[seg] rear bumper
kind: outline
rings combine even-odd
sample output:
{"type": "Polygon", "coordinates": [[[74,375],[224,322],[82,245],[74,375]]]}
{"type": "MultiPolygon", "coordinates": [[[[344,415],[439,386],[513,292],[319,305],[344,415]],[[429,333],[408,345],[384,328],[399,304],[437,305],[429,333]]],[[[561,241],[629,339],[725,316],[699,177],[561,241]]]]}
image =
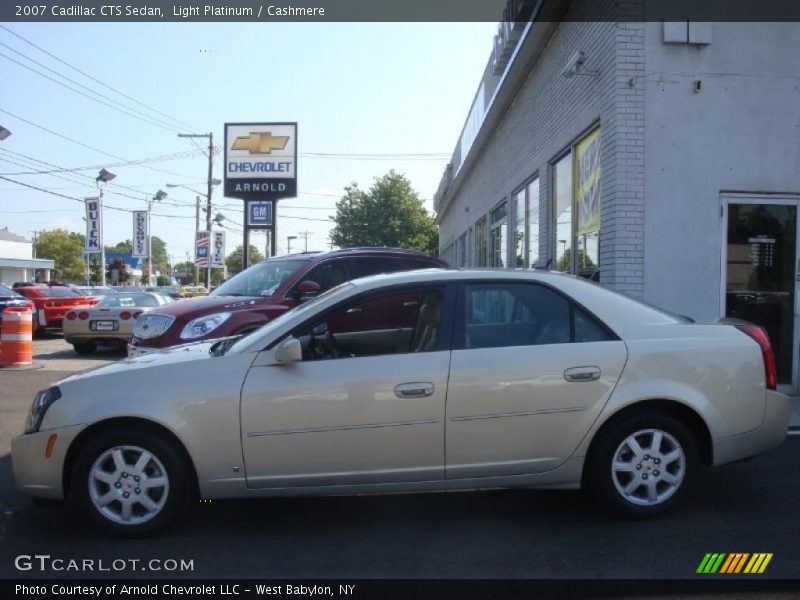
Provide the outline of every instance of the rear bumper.
{"type": "Polygon", "coordinates": [[[764,418],[760,426],[752,431],[720,440],[713,445],[713,462],[715,466],[751,457],[781,445],[784,441],[788,430],[790,415],[790,398],[784,394],[767,390],[766,393],[764,418]]]}

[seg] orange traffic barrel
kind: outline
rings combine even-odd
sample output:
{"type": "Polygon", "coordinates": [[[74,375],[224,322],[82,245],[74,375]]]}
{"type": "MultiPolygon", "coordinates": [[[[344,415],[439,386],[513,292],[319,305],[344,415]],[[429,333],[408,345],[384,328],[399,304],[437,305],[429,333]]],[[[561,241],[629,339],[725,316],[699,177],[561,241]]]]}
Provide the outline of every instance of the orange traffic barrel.
{"type": "Polygon", "coordinates": [[[0,367],[13,367],[33,364],[32,319],[32,312],[28,307],[10,306],[3,310],[2,317],[2,328],[0,332],[0,367]]]}

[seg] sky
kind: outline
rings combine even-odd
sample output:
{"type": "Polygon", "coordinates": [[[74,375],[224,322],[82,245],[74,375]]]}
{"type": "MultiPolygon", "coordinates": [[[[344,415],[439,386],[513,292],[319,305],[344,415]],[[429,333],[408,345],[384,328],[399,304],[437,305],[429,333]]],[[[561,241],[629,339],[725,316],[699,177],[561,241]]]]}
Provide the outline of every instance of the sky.
{"type": "MultiPolygon", "coordinates": [[[[169,195],[153,207],[152,234],[165,240],[174,263],[186,260],[193,250],[196,191],[205,194],[208,160],[199,147],[208,141],[179,138],[178,133],[213,133],[222,151],[225,121],[298,121],[298,199],[281,200],[278,207],[278,251],[285,254],[288,236],[298,236],[291,250],[304,249],[303,232],[308,232],[308,250],[327,249],[331,217],[345,186],[356,181],[363,189],[391,169],[405,174],[431,211],[434,193],[460,133],[492,47],[496,23],[139,23],[0,23],[0,124],[13,134],[0,143],[0,176],[70,197],[66,198],[0,179],[0,227],[31,239],[33,231],[58,228],[85,233],[84,206],[73,199],[98,195],[94,180],[101,166],[118,175],[104,192],[104,242],[108,246],[132,237],[132,214],[112,209],[142,210],[160,188],[169,195]],[[302,156],[315,153],[368,155],[360,158],[302,156]],[[48,175],[31,171],[70,169],[48,175]],[[136,164],[130,162],[160,157],[158,161],[136,164]],[[394,154],[394,158],[376,158],[377,154],[394,154]]],[[[242,243],[243,201],[221,196],[221,185],[213,193],[214,212],[224,215],[228,253],[242,243]]],[[[223,177],[222,154],[214,162],[214,177],[223,177]]],[[[263,248],[263,240],[252,235],[251,242],[263,248]]]]}

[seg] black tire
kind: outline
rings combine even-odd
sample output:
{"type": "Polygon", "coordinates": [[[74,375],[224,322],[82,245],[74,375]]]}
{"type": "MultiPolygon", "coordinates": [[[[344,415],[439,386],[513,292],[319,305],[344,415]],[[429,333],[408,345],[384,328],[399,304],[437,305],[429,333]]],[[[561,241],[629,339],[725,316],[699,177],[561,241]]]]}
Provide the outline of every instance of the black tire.
{"type": "MultiPolygon", "coordinates": [[[[136,537],[154,533],[165,528],[173,523],[196,495],[196,483],[193,479],[193,470],[182,452],[174,443],[163,436],[145,429],[112,429],[101,432],[87,443],[80,451],[74,463],[71,475],[71,486],[68,500],[69,506],[84,519],[106,534],[125,537],[136,537]],[[153,477],[165,476],[168,483],[166,490],[155,499],[162,506],[145,520],[140,522],[124,523],[101,512],[92,499],[90,488],[98,495],[113,492],[112,485],[90,480],[90,474],[97,461],[108,452],[119,447],[134,447],[148,452],[161,464],[149,463],[153,477]]],[[[108,511],[122,513],[122,497],[108,503],[108,511]]],[[[145,518],[140,514],[148,512],[144,504],[134,504],[133,519],[145,518]]],[[[133,472],[124,474],[126,478],[117,480],[128,485],[129,477],[133,478],[133,472]]],[[[125,457],[135,459],[136,453],[132,451],[125,457]]],[[[118,495],[122,495],[125,488],[114,485],[119,488],[118,495]]],[[[141,493],[131,489],[129,495],[141,493]]]]}
{"type": "Polygon", "coordinates": [[[94,353],[97,347],[94,342],[85,342],[77,343],[77,342],[72,344],[74,349],[77,354],[84,355],[89,355],[94,353]]]}
{"type": "Polygon", "coordinates": [[[697,443],[688,428],[675,418],[664,415],[650,415],[640,414],[631,416],[604,432],[588,458],[587,471],[585,480],[590,490],[600,502],[616,514],[629,517],[648,517],[663,513],[681,502],[699,469],[697,443]],[[662,433],[662,441],[656,456],[651,456],[654,430],[662,433]],[[615,474],[611,466],[618,457],[621,463],[630,463],[632,470],[630,474],[620,469],[615,474]],[[632,436],[635,442],[640,442],[642,453],[637,457],[628,445],[622,444],[632,436]],[[679,459],[667,463],[667,458],[678,449],[683,455],[682,466],[679,459]],[[655,489],[656,499],[647,496],[651,489],[655,489]],[[624,490],[639,483],[627,496],[624,490]]]}

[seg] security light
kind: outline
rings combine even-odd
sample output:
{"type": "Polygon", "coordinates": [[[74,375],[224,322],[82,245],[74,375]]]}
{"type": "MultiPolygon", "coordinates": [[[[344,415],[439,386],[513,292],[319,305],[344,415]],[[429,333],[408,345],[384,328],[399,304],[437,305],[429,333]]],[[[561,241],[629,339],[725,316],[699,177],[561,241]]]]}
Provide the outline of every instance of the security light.
{"type": "Polygon", "coordinates": [[[167,193],[162,190],[159,189],[155,196],[154,195],[155,200],[160,201],[167,197],[168,195],[167,193]]]}
{"type": "Polygon", "coordinates": [[[2,126],[0,126],[0,140],[4,140],[8,138],[11,134],[11,131],[6,128],[2,126]]]}
{"type": "Polygon", "coordinates": [[[100,170],[100,171],[95,181],[107,183],[112,180],[117,176],[104,168],[100,170]]]}

